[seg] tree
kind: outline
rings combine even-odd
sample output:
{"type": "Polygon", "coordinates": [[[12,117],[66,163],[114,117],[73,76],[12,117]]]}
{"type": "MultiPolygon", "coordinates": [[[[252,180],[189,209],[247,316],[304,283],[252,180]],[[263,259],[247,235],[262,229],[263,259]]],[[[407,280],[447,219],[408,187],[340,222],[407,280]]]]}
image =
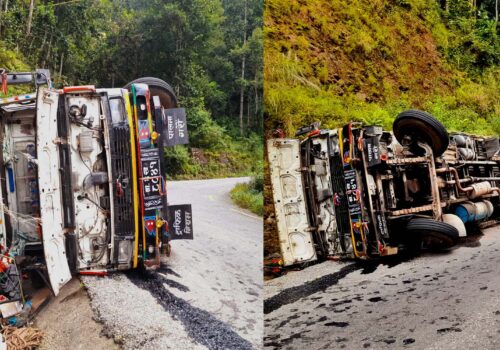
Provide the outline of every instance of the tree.
{"type": "MultiPolygon", "coordinates": [[[[246,54],[243,49],[241,61],[241,76],[240,99],[240,107],[239,116],[240,134],[243,135],[244,133],[243,116],[245,89],[244,83],[245,79],[245,72],[246,54]]],[[[242,46],[245,47],[247,42],[247,32],[246,34],[247,26],[247,13],[248,11],[247,6],[247,2],[248,1],[244,0],[244,12],[243,29],[242,27],[243,35],[243,41],[242,46]]]]}
{"type": "Polygon", "coordinates": [[[31,32],[32,19],[33,15],[34,4],[34,0],[30,0],[29,11],[27,25],[26,35],[29,36],[31,32]]]}
{"type": "MultiPolygon", "coordinates": [[[[252,0],[237,1],[223,0],[157,0],[143,1],[121,0],[80,0],[76,1],[50,0],[10,0],[8,13],[0,18],[0,36],[9,48],[19,51],[31,66],[49,68],[56,78],[56,84],[85,84],[92,83],[102,86],[121,86],[138,77],[147,75],[160,77],[172,85],[182,101],[196,110],[192,127],[199,129],[213,130],[213,135],[219,134],[214,129],[224,129],[233,136],[259,131],[262,95],[262,51],[257,40],[262,40],[262,35],[254,36],[255,29],[262,25],[262,1],[252,0]]],[[[0,0],[5,5],[7,0],[0,0]]]]}
{"type": "Polygon", "coordinates": [[[255,50],[255,45],[251,48],[248,46],[255,29],[262,27],[262,1],[256,0],[235,1],[225,0],[223,2],[226,16],[224,28],[225,30],[225,40],[234,66],[239,66],[239,78],[234,80],[226,85],[228,91],[232,91],[231,95],[238,104],[238,109],[228,111],[229,115],[234,113],[237,117],[239,130],[240,135],[252,131],[251,125],[256,125],[254,131],[259,131],[258,123],[251,122],[258,119],[259,109],[251,106],[257,101],[262,101],[262,80],[258,78],[263,66],[254,64],[260,60],[255,57],[262,58],[262,50],[255,50]],[[244,115],[246,109],[247,118],[246,125],[244,122],[244,115]],[[255,84],[260,84],[255,92],[255,84]],[[251,60],[253,64],[249,64],[251,60]]]}

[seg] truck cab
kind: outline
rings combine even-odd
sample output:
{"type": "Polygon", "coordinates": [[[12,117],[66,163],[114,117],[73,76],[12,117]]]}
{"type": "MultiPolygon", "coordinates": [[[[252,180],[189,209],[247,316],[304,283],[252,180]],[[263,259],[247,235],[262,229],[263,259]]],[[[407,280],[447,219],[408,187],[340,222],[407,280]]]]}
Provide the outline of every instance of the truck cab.
{"type": "Polygon", "coordinates": [[[37,93],[0,99],[0,132],[3,142],[3,151],[0,156],[0,171],[4,174],[0,188],[2,208],[0,212],[0,240],[2,252],[40,266],[45,271],[54,295],[75,273],[90,274],[144,267],[157,268],[160,264],[160,253],[168,251],[169,237],[165,174],[166,170],[162,163],[162,144],[157,143],[168,130],[165,115],[172,108],[177,107],[175,95],[165,82],[152,78],[153,88],[157,95],[151,96],[149,86],[141,81],[130,84],[130,88],[97,89],[93,86],[78,86],[52,89],[49,73],[44,71],[35,73],[14,73],[7,76],[8,84],[35,83],[37,93]],[[148,135],[145,139],[142,121],[146,119],[148,135]]]}

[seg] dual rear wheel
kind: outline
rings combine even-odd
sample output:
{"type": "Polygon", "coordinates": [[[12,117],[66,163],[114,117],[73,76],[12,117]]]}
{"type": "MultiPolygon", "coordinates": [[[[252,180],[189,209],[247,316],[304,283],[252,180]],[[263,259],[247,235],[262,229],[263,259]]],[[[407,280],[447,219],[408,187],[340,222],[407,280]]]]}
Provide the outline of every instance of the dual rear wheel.
{"type": "MultiPolygon", "coordinates": [[[[414,154],[419,156],[425,154],[425,150],[417,143],[424,143],[430,146],[433,152],[434,157],[439,157],[445,152],[449,144],[449,136],[445,127],[435,118],[430,114],[426,112],[418,110],[408,110],[399,114],[396,118],[393,124],[393,133],[400,144],[407,147],[414,154]]],[[[459,233],[458,229],[448,223],[428,218],[414,218],[407,223],[405,231],[412,243],[418,246],[433,249],[447,249],[457,244],[459,239],[459,233]]]]}

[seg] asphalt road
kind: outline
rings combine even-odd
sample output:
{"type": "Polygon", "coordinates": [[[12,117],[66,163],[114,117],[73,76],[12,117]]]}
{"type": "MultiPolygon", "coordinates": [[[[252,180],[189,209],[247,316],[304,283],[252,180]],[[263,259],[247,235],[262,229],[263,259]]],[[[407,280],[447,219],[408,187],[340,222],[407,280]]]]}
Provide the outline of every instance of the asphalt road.
{"type": "Polygon", "coordinates": [[[420,256],[393,259],[384,263],[342,263],[330,261],[315,265],[297,272],[293,272],[265,283],[265,328],[264,349],[441,349],[500,349],[500,227],[485,230],[484,235],[471,238],[460,246],[448,252],[426,253],[420,256]]]}
{"type": "Polygon", "coordinates": [[[127,349],[262,349],[262,219],[234,205],[229,196],[229,192],[237,182],[249,181],[245,178],[168,182],[168,204],[191,204],[193,212],[194,241],[172,241],[172,255],[165,262],[165,266],[158,271],[144,275],[136,273],[118,274],[105,278],[85,277],[84,282],[88,289],[93,309],[104,326],[106,335],[113,337],[127,349]]]}

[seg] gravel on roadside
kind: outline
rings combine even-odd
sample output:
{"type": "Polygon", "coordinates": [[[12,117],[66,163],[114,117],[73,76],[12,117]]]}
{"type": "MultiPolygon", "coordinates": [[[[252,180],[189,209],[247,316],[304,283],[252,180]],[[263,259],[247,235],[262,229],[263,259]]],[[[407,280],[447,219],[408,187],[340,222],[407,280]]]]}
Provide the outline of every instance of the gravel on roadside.
{"type": "Polygon", "coordinates": [[[91,305],[97,320],[102,323],[104,327],[103,331],[107,336],[111,337],[125,349],[188,349],[201,350],[207,348],[191,340],[184,329],[183,325],[178,322],[168,313],[164,309],[150,292],[137,286],[124,274],[117,274],[102,278],[98,278],[91,276],[83,276],[82,278],[91,299],[91,305]]]}
{"type": "Polygon", "coordinates": [[[103,332],[127,349],[190,349],[231,350],[236,349],[249,350],[253,348],[250,342],[238,335],[230,326],[219,320],[208,312],[191,305],[186,301],[176,296],[169,291],[168,281],[157,272],[147,272],[132,271],[125,274],[118,274],[103,278],[82,277],[90,295],[92,308],[98,319],[104,326],[103,332]]]}

